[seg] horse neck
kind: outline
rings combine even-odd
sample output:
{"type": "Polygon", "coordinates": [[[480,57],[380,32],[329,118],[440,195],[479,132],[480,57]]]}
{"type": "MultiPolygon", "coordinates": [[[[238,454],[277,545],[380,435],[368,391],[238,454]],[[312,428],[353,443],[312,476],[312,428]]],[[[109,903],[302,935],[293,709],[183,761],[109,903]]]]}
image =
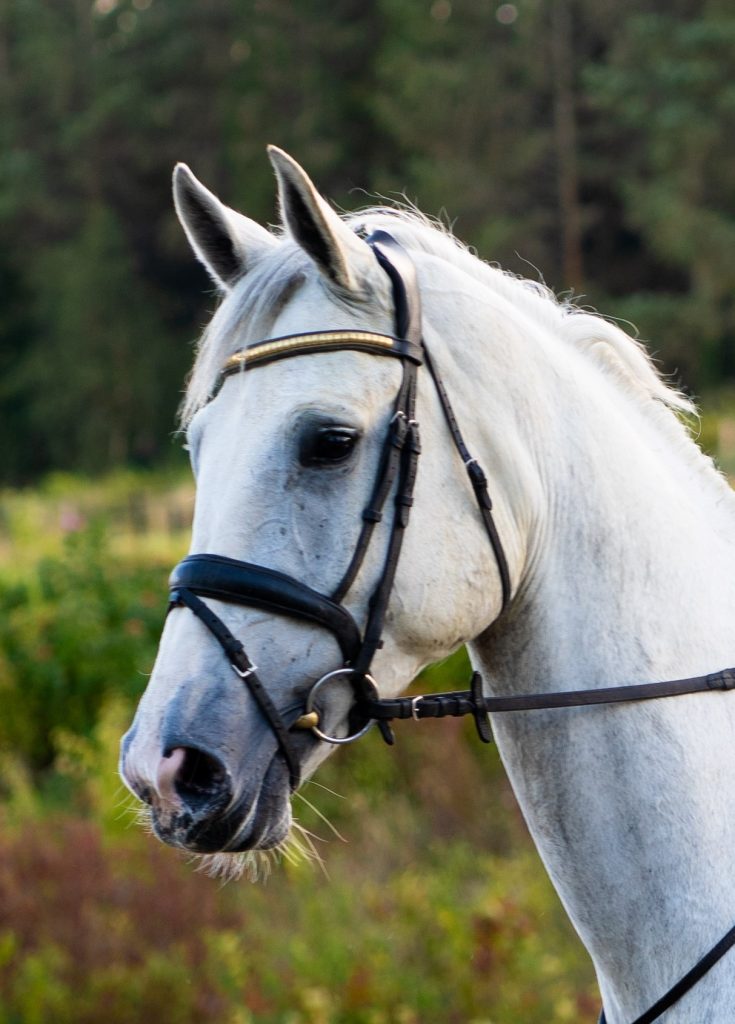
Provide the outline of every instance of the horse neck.
{"type": "MultiPolygon", "coordinates": [[[[543,427],[536,452],[539,487],[520,588],[511,612],[471,647],[494,693],[567,690],[699,675],[735,664],[735,556],[732,501],[714,472],[666,420],[669,412],[647,408],[641,398],[621,393],[612,382],[600,380],[596,389],[584,390],[573,371],[567,381],[570,392],[540,398],[543,427]]],[[[623,706],[495,716],[494,731],[506,768],[540,853],[571,918],[593,958],[612,1024],[632,1020],[666,991],[735,921],[735,885],[726,852],[735,840],[735,696],[708,694],[623,706]]],[[[723,1004],[708,1020],[730,1021],[735,981],[731,966],[715,968],[666,1020],[700,1020],[723,1004]]]]}

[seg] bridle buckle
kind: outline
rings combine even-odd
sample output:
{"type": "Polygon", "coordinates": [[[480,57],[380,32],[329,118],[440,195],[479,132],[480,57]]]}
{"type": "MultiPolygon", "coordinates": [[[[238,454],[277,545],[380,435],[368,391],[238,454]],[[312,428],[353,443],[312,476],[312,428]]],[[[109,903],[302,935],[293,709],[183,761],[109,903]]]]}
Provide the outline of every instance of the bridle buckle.
{"type": "Polygon", "coordinates": [[[411,716],[413,720],[418,721],[420,720],[420,716],[419,712],[420,708],[420,702],[425,698],[421,695],[419,695],[414,697],[411,701],[411,716]]]}
{"type": "Polygon", "coordinates": [[[252,663],[247,669],[243,670],[239,669],[235,664],[231,662],[231,667],[240,678],[244,680],[258,671],[258,667],[252,663]]]}

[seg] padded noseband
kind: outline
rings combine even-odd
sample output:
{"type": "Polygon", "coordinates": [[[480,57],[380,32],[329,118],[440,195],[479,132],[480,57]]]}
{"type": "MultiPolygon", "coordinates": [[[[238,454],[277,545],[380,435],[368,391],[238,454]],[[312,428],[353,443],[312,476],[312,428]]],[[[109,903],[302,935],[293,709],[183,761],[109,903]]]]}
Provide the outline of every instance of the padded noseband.
{"type": "Polygon", "coordinates": [[[342,606],[288,575],[265,567],[214,554],[194,554],[185,558],[174,568],[169,581],[172,602],[177,603],[178,590],[185,588],[199,595],[231,603],[258,607],[280,614],[292,616],[313,622],[333,633],[347,662],[352,660],[358,652],[361,642],[360,631],[351,614],[342,606]]]}

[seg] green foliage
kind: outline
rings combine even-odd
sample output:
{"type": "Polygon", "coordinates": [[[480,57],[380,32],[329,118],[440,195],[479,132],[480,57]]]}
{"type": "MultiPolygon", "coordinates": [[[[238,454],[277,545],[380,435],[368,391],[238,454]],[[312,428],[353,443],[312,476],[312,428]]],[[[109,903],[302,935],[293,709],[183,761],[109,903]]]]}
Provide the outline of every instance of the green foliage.
{"type": "Polygon", "coordinates": [[[458,843],[418,854],[405,869],[385,874],[375,871],[367,859],[370,842],[346,861],[343,856],[330,860],[330,881],[301,873],[255,890],[221,889],[179,862],[169,850],[131,838],[105,845],[96,827],[74,819],[47,821],[42,832],[29,826],[0,841],[0,1021],[127,1024],[150,1019],[165,1024],[285,1024],[440,1024],[524,1020],[529,1024],[577,1022],[594,1012],[595,1001],[588,970],[580,966],[576,946],[532,854],[509,860],[477,855],[458,843]],[[45,900],[33,899],[40,880],[45,900]]]}
{"type": "MultiPolygon", "coordinates": [[[[134,832],[103,834],[99,826],[72,816],[4,820],[0,845],[0,1021],[131,1024],[146,1018],[166,1024],[252,1024],[456,1024],[519,1020],[557,1024],[580,1021],[593,1014],[596,1000],[590,970],[527,841],[509,858],[455,838],[432,837],[419,804],[397,800],[367,815],[345,801],[339,824],[352,840],[348,848],[324,847],[329,879],[305,865],[290,865],[259,887],[218,887],[150,838],[134,832]]],[[[98,765],[113,759],[108,749],[98,765]]]]}
{"type": "Polygon", "coordinates": [[[91,0],[75,3],[21,0],[0,8],[0,227],[6,245],[0,261],[0,479],[25,483],[54,468],[98,470],[114,461],[149,465],[165,457],[192,338],[212,310],[211,284],[192,258],[172,211],[169,182],[174,161],[184,158],[224,199],[264,223],[274,220],[274,189],[263,148],[271,140],[293,151],[337,204],[355,208],[371,194],[404,194],[430,213],[442,212],[485,258],[585,295],[585,301],[611,315],[632,317],[666,364],[696,390],[735,377],[735,313],[733,303],[735,104],[731,74],[735,44],[735,19],[727,4],[698,1],[665,5],[653,0],[602,5],[596,0],[521,0],[513,4],[479,4],[471,0],[408,0],[372,4],[335,0],[326,11],[316,0],[91,0]]]}
{"type": "MultiPolygon", "coordinates": [[[[30,395],[28,427],[36,437],[43,437],[48,460],[55,466],[100,471],[111,465],[149,458],[171,429],[171,411],[179,386],[167,372],[170,360],[150,290],[134,272],[118,220],[110,208],[98,203],[88,206],[79,233],[42,253],[33,269],[40,309],[36,312],[44,343],[28,352],[22,371],[30,395]]],[[[183,359],[172,361],[183,376],[183,359]]]]}
{"type": "Polygon", "coordinates": [[[4,582],[0,578],[0,684],[4,712],[0,725],[0,748],[19,754],[35,769],[49,767],[57,751],[59,729],[88,735],[107,697],[115,692],[131,699],[143,691],[145,673],[151,668],[163,612],[165,570],[159,565],[142,567],[133,564],[112,566],[102,523],[97,523],[85,530],[67,535],[63,555],[41,559],[33,576],[22,582],[4,582]]]}
{"type": "Polygon", "coordinates": [[[735,55],[735,17],[729,8],[703,4],[688,18],[672,12],[651,11],[629,18],[613,40],[605,62],[585,68],[585,78],[593,104],[628,134],[616,160],[617,192],[624,203],[626,222],[662,269],[647,295],[633,295],[626,308],[613,311],[635,318],[635,308],[647,305],[652,315],[643,312],[638,321],[689,381],[716,382],[734,371],[733,334],[735,327],[735,273],[730,255],[735,245],[735,209],[732,185],[735,168],[735,87],[730,73],[735,55]]]}

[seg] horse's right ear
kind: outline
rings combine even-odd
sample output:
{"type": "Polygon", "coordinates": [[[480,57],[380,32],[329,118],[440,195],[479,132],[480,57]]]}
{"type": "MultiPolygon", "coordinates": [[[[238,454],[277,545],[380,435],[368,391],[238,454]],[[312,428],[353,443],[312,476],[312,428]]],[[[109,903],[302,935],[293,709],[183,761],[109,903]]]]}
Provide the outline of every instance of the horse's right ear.
{"type": "Polygon", "coordinates": [[[178,216],[194,252],[220,288],[226,290],[277,243],[275,237],[255,222],[224,205],[216,196],[201,184],[185,164],[180,163],[175,166],[173,178],[174,202],[178,216]]]}

